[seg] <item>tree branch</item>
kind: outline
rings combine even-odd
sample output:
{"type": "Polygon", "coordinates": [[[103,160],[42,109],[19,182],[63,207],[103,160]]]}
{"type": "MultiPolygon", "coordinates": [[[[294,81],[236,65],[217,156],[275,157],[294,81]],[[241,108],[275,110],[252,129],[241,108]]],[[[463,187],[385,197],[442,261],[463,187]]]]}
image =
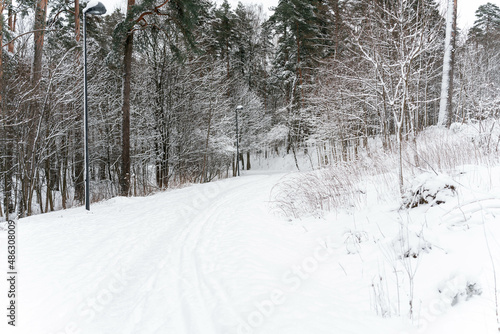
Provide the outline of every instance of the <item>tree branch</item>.
{"type": "Polygon", "coordinates": [[[17,36],[11,40],[5,43],[2,47],[9,46],[7,45],[13,42],[19,38],[25,35],[30,34],[37,32],[43,31],[47,32],[58,31],[55,29],[38,29],[40,30],[35,30],[27,32],[24,33],[17,36]]]}
{"type": "Polygon", "coordinates": [[[163,3],[155,7],[154,8],[153,10],[142,13],[135,21],[136,24],[143,20],[145,16],[156,14],[161,15],[166,15],[168,14],[163,14],[159,12],[159,9],[166,5],[170,0],[165,0],[163,3]]]}

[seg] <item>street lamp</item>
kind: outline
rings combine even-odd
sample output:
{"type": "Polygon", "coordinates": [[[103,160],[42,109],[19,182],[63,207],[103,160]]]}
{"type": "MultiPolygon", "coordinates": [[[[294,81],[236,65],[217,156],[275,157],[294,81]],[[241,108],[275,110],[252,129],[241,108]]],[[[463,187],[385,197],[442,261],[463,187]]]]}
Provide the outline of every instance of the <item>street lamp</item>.
{"type": "Polygon", "coordinates": [[[106,13],[106,9],[104,5],[100,2],[95,0],[91,0],[83,11],[83,29],[84,41],[83,45],[84,61],[84,141],[85,179],[85,207],[88,212],[90,209],[90,193],[89,164],[88,134],[88,124],[87,91],[87,71],[86,28],[86,15],[102,15],[106,13]]]}
{"type": "Polygon", "coordinates": [[[238,111],[242,110],[243,108],[243,106],[242,105],[238,105],[236,108],[236,119],[235,117],[236,125],[236,146],[237,150],[236,157],[237,175],[238,176],[240,176],[239,163],[239,141],[238,122],[238,111]]]}

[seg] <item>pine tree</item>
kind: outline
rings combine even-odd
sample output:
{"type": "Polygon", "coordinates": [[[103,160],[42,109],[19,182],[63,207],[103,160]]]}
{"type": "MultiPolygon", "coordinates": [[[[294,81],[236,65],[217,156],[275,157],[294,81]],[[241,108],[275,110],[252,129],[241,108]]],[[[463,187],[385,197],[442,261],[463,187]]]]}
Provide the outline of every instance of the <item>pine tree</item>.
{"type": "Polygon", "coordinates": [[[498,41],[500,34],[500,8],[496,5],[491,3],[487,3],[487,4],[479,6],[475,13],[476,17],[474,24],[469,33],[469,38],[473,38],[476,43],[480,43],[486,46],[492,42],[498,41]]]}
{"type": "Polygon", "coordinates": [[[322,35],[322,27],[327,25],[322,24],[319,12],[319,2],[306,0],[281,0],[275,9],[274,13],[266,23],[266,27],[277,39],[277,48],[273,62],[271,82],[275,90],[280,90],[284,93],[280,112],[282,121],[286,124],[289,131],[287,143],[287,151],[292,151],[295,157],[296,148],[311,133],[310,122],[311,115],[307,115],[307,105],[305,104],[306,88],[314,80],[314,69],[325,54],[324,50],[325,40],[322,35]]]}
{"type": "Polygon", "coordinates": [[[213,32],[216,44],[216,48],[221,59],[225,59],[226,65],[227,77],[230,78],[230,65],[231,53],[236,37],[234,32],[235,20],[235,16],[227,0],[224,0],[220,8],[217,8],[214,13],[215,19],[213,23],[213,32]]]}
{"type": "Polygon", "coordinates": [[[461,94],[457,97],[459,98],[460,116],[464,119],[482,119],[498,114],[498,108],[500,97],[500,8],[494,4],[488,3],[479,7],[476,12],[476,20],[469,32],[467,41],[459,50],[459,73],[458,77],[461,89],[461,94]]]}

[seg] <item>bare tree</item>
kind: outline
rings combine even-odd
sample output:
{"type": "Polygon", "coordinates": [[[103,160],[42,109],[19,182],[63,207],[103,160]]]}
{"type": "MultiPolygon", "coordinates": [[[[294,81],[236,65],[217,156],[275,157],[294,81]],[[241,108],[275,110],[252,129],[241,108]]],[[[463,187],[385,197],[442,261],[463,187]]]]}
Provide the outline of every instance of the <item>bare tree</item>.
{"type": "MultiPolygon", "coordinates": [[[[377,2],[369,1],[366,10],[366,15],[362,14],[353,33],[353,37],[356,48],[354,52],[372,69],[365,72],[369,74],[370,88],[375,90],[376,101],[374,105],[380,105],[382,118],[391,115],[398,146],[399,156],[399,184],[402,192],[403,185],[402,152],[403,137],[405,133],[414,136],[416,130],[415,117],[419,105],[427,102],[419,100],[419,81],[432,79],[432,72],[426,72],[426,79],[422,79],[422,71],[426,70],[421,64],[420,60],[438,51],[439,23],[432,19],[436,9],[431,6],[425,6],[424,2],[418,0],[412,1],[397,0],[389,2],[383,1],[377,2]]],[[[365,76],[361,75],[357,79],[363,85],[365,76]]]]}

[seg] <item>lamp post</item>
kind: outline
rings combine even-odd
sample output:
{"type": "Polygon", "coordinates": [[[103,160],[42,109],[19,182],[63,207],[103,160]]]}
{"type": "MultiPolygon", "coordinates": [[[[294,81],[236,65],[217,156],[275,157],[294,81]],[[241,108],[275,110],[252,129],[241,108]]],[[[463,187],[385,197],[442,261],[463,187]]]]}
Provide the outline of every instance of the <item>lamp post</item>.
{"type": "Polygon", "coordinates": [[[93,0],[88,3],[86,8],[83,11],[83,30],[84,40],[83,44],[84,64],[84,145],[85,181],[85,207],[88,212],[90,209],[90,190],[89,167],[89,160],[88,137],[88,124],[87,81],[87,66],[86,33],[86,15],[102,15],[106,13],[106,8],[100,1],[93,0]]]}
{"type": "Polygon", "coordinates": [[[236,126],[236,149],[237,147],[236,158],[237,176],[240,176],[239,163],[239,140],[238,121],[238,111],[242,110],[243,108],[243,106],[242,105],[238,105],[236,108],[236,116],[235,120],[236,126]]]}

